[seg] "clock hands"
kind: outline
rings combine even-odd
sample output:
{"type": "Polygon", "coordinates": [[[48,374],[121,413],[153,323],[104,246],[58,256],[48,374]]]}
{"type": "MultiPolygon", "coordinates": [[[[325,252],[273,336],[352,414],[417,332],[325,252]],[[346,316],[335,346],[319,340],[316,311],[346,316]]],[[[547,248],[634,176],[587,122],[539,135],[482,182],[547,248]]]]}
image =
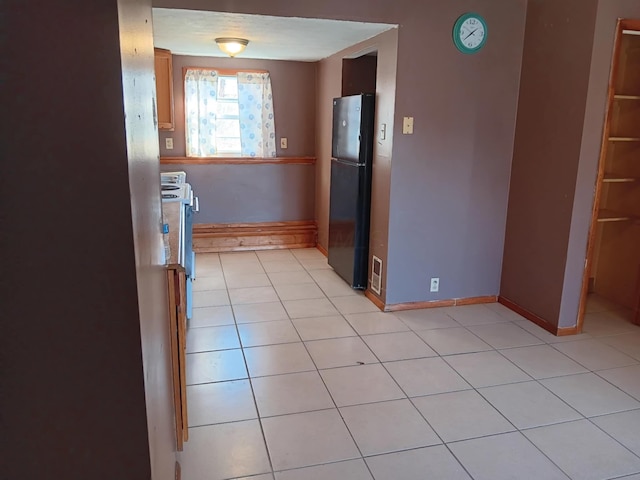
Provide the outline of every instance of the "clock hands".
{"type": "Polygon", "coordinates": [[[475,32],[479,29],[477,28],[474,30],[466,36],[463,40],[463,41],[470,37],[471,36],[475,34],[475,32]]]}

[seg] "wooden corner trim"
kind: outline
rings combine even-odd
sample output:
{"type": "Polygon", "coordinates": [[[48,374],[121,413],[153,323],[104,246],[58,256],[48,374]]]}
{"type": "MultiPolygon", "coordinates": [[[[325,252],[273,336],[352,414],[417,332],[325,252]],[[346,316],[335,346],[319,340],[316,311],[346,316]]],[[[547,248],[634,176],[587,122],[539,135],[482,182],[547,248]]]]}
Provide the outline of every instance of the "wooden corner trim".
{"type": "Polygon", "coordinates": [[[293,164],[298,165],[313,165],[317,162],[315,157],[304,157],[300,156],[292,157],[270,157],[266,158],[250,157],[188,157],[160,157],[160,164],[163,165],[262,165],[266,164],[289,165],[293,164]]]}
{"type": "Polygon", "coordinates": [[[412,302],[396,304],[386,305],[385,311],[398,311],[420,309],[459,306],[479,304],[494,303],[497,301],[497,296],[481,296],[477,297],[467,297],[463,298],[439,300],[422,302],[412,302]]]}
{"type": "Polygon", "coordinates": [[[576,325],[572,327],[561,327],[557,328],[557,332],[556,335],[559,336],[564,336],[575,335],[581,332],[581,328],[577,325],[576,325]]]}
{"type": "Polygon", "coordinates": [[[316,247],[324,256],[328,258],[328,252],[322,245],[318,244],[317,243],[316,247]]]}
{"type": "Polygon", "coordinates": [[[559,336],[573,335],[579,333],[580,333],[580,326],[576,325],[572,327],[558,327],[548,322],[548,321],[524,308],[512,301],[502,296],[498,296],[498,302],[539,326],[554,335],[559,336]]]}
{"type": "Polygon", "coordinates": [[[385,307],[385,303],[379,298],[373,292],[368,289],[367,288],[364,292],[365,297],[369,299],[374,305],[382,311],[387,311],[385,307]]]}

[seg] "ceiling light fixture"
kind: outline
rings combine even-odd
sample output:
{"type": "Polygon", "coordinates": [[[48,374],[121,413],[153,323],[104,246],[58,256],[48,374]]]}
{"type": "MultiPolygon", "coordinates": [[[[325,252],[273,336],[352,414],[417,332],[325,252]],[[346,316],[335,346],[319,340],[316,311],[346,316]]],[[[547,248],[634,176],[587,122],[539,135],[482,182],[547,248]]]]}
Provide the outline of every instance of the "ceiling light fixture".
{"type": "Polygon", "coordinates": [[[215,41],[220,49],[225,53],[231,57],[233,57],[239,53],[243,51],[249,42],[247,39],[240,38],[226,37],[216,38],[215,41]]]}

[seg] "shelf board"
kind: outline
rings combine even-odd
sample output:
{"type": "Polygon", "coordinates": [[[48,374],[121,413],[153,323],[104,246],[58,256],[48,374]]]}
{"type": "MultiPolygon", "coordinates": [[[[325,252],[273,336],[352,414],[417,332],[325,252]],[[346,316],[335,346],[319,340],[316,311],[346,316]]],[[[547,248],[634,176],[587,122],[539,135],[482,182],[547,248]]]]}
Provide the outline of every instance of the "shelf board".
{"type": "Polygon", "coordinates": [[[600,209],[598,213],[597,221],[602,223],[603,222],[621,222],[633,220],[637,219],[632,215],[623,214],[618,212],[613,211],[604,209],[600,209]]]}
{"type": "Polygon", "coordinates": [[[640,95],[628,95],[616,94],[615,96],[614,94],[614,99],[623,100],[640,100],[640,95]]]}
{"type": "Polygon", "coordinates": [[[603,183],[631,183],[636,182],[640,179],[634,177],[618,175],[616,174],[605,174],[604,178],[603,179],[603,183]]]}
{"type": "Polygon", "coordinates": [[[614,142],[640,142],[640,137],[609,137],[609,141],[614,142]]]}

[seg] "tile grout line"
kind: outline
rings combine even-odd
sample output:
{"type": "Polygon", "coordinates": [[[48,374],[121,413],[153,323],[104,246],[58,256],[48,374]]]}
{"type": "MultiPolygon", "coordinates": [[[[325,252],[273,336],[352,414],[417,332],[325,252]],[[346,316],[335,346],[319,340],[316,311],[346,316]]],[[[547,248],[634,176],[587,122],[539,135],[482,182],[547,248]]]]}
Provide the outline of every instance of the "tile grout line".
{"type": "Polygon", "coordinates": [[[252,379],[245,353],[238,325],[236,318],[235,307],[232,302],[227,283],[227,278],[224,274],[224,266],[222,267],[226,287],[227,285],[227,292],[231,306],[232,313],[240,347],[251,391],[253,403],[256,413],[258,422],[260,429],[265,450],[269,464],[271,475],[275,478],[273,461],[269,447],[267,443],[265,431],[261,416],[259,411],[252,379]]]}
{"type": "MultiPolygon", "coordinates": [[[[369,466],[365,460],[362,451],[355,438],[348,426],[335,400],[328,387],[324,378],[321,374],[316,362],[304,341],[302,341],[303,346],[316,369],[316,372],[334,406],[335,410],[338,414],[354,445],[360,455],[360,458],[369,472],[372,478],[374,477],[369,466]]],[[[294,322],[292,322],[293,325],[300,338],[302,338],[298,329],[294,322]]],[[[303,264],[303,269],[311,276],[308,271],[303,264]]],[[[327,299],[328,298],[322,289],[321,290],[327,299]]],[[[312,277],[315,283],[316,279],[312,277]]],[[[326,465],[326,463],[321,465],[326,465]]]]}
{"type": "MultiPolygon", "coordinates": [[[[413,402],[411,397],[408,396],[404,390],[390,374],[383,363],[386,363],[381,361],[379,356],[374,352],[371,349],[362,337],[362,335],[356,330],[355,332],[357,337],[364,343],[367,348],[373,355],[383,367],[385,370],[391,377],[405,395],[408,400],[410,401],[414,408],[418,409],[413,402]]],[[[564,423],[569,423],[584,420],[584,419],[588,420],[591,424],[596,426],[599,430],[603,430],[593,423],[589,417],[586,417],[579,412],[576,412],[584,418],[577,420],[572,420],[564,422],[559,422],[548,425],[544,425],[533,427],[526,429],[519,429],[512,424],[509,420],[505,418],[505,420],[515,428],[517,429],[514,431],[521,432],[537,428],[541,428],[547,426],[556,425],[564,423]]],[[[328,389],[320,372],[315,361],[311,355],[304,340],[303,341],[299,331],[295,324],[289,316],[287,311],[287,315],[296,332],[300,338],[300,340],[312,361],[315,367],[317,372],[322,380],[325,387],[328,392],[328,389]]],[[[521,382],[510,382],[506,384],[501,384],[496,386],[507,385],[515,383],[522,383],[532,381],[534,381],[540,385],[556,397],[562,402],[567,405],[573,410],[576,411],[572,406],[567,404],[564,400],[558,397],[552,392],[544,385],[538,379],[531,377],[533,380],[528,380],[521,382]]],[[[492,345],[489,345],[493,351],[497,352],[510,363],[518,369],[522,371],[522,369],[512,361],[508,358],[504,356],[504,354],[500,351],[503,350],[513,348],[524,348],[530,345],[528,345],[513,347],[506,347],[502,349],[498,349],[492,345]]],[[[362,454],[359,447],[355,441],[355,440],[344,420],[340,411],[340,410],[335,403],[333,397],[329,392],[329,395],[333,402],[335,407],[338,411],[343,420],[344,423],[351,436],[353,441],[361,455],[361,458],[366,458],[362,454]]],[[[567,355],[563,352],[556,348],[555,349],[555,344],[550,343],[543,339],[538,339],[542,342],[541,345],[547,345],[552,347],[562,355],[574,361],[575,360],[567,355]]],[[[414,333],[419,338],[427,345],[431,347],[421,336],[417,334],[417,331],[413,329],[403,321],[402,317],[397,317],[401,322],[408,327],[410,332],[414,333]]],[[[496,408],[493,404],[486,399],[476,388],[470,385],[474,391],[475,391],[495,410],[500,416],[504,417],[496,408]]],[[[245,361],[245,367],[247,370],[247,374],[251,382],[251,378],[249,374],[248,367],[244,353],[244,348],[253,348],[251,347],[245,347],[241,344],[241,348],[243,352],[243,358],[245,361]]],[[[576,363],[581,366],[585,368],[587,372],[596,374],[600,378],[604,380],[609,383],[605,378],[600,377],[596,371],[589,369],[585,367],[581,363],[576,361],[576,363]]],[[[310,275],[313,280],[318,287],[322,290],[325,297],[335,306],[333,302],[330,297],[329,298],[319,285],[314,277],[310,275]]],[[[256,412],[260,420],[261,417],[257,408],[257,403],[255,399],[255,394],[253,391],[253,385],[252,388],[252,393],[254,396],[254,404],[256,407],[256,412]]],[[[235,321],[235,311],[234,313],[234,319],[235,323],[234,324],[236,328],[236,333],[241,343],[241,338],[240,340],[237,321],[235,321]]],[[[436,350],[437,357],[443,360],[452,368],[442,355],[438,354],[436,350]]],[[[462,325],[461,326],[469,331],[473,335],[477,337],[474,332],[468,329],[468,326],[462,325]]],[[[434,432],[442,442],[442,444],[446,446],[447,444],[443,442],[441,438],[433,428],[432,429],[434,432]]],[[[531,335],[535,336],[535,335],[523,328],[518,325],[515,325],[531,335]]],[[[617,348],[613,346],[609,345],[612,348],[621,353],[627,355],[621,351],[617,348]]],[[[344,316],[340,311],[339,315],[343,318],[350,324],[350,323],[344,316]]],[[[604,432],[606,434],[613,439],[616,443],[620,443],[612,436],[604,432]]],[[[301,264],[305,272],[309,275],[309,271],[301,264]]],[[[550,377],[553,378],[557,378],[567,376],[573,376],[571,375],[562,375],[557,377],[550,377]]],[[[384,333],[379,333],[379,335],[383,335],[389,333],[394,333],[392,332],[382,332],[384,333]]],[[[598,340],[597,338],[593,338],[593,340],[596,340],[603,344],[608,345],[603,342],[598,340]]],[[[339,366],[331,368],[344,368],[349,366],[339,366]]],[[[614,385],[613,386],[621,391],[626,394],[622,389],[614,385]]],[[[404,449],[397,452],[412,450],[413,449],[404,449]]],[[[611,415],[609,414],[602,414],[604,415],[595,416],[595,418],[606,415],[611,415]]],[[[368,404],[373,403],[384,403],[382,402],[368,402],[368,404]]],[[[510,320],[509,323],[515,324],[515,321],[510,320]]],[[[264,430],[263,433],[263,438],[265,442],[266,447],[266,438],[264,438],[264,430]]],[[[327,462],[330,463],[337,463],[344,460],[341,460],[337,462],[327,462]]],[[[635,409],[625,410],[628,411],[633,411],[637,409],[635,409]]],[[[432,357],[419,357],[422,358],[434,358],[432,357]]],[[[530,375],[525,372],[524,372],[526,376],[530,376],[530,375]]],[[[425,421],[431,426],[425,417],[425,421]]],[[[634,452],[630,452],[636,456],[638,456],[634,452]]],[[[233,312],[233,305],[230,305],[231,308],[233,312]]],[[[296,342],[284,342],[287,343],[298,343],[296,342]]],[[[421,416],[424,417],[420,411],[418,410],[421,416]]],[[[470,440],[470,439],[459,440],[461,441],[470,440]]],[[[555,464],[550,458],[549,460],[555,465],[555,464]]],[[[498,315],[500,315],[496,312],[491,312],[498,315]]],[[[498,323],[506,323],[508,322],[495,322],[498,323]]],[[[331,337],[334,338],[344,338],[342,337],[331,337]]],[[[530,443],[532,443],[529,439],[525,436],[530,443]]],[[[475,438],[485,438],[483,437],[472,437],[475,438]]],[[[542,451],[541,453],[546,457],[546,456],[542,451]]],[[[365,461],[365,463],[368,469],[368,465],[365,461]]],[[[463,465],[463,467],[466,472],[466,468],[463,465]]],[[[611,412],[614,413],[622,413],[620,412],[611,412]]],[[[379,454],[380,455],[384,455],[387,453],[379,454]]],[[[282,304],[282,300],[278,303],[282,304]]],[[[395,360],[398,361],[405,361],[404,360],[395,360]]],[[[538,447],[533,444],[536,449],[538,447]]],[[[272,472],[274,472],[272,464],[272,472]]],[[[379,456],[377,455],[369,455],[372,456],[379,456]]],[[[269,459],[271,463],[271,460],[269,455],[269,459]]],[[[196,352],[199,353],[205,353],[203,352],[196,352]]],[[[306,413],[304,412],[297,412],[300,413],[306,413]]],[[[420,448],[426,448],[424,447],[417,447],[420,448]]],[[[613,368],[619,368],[618,366],[613,368]]],[[[327,368],[322,370],[328,370],[327,368]]],[[[393,451],[388,453],[394,453],[393,451]]],[[[378,334],[371,334],[374,335],[378,335],[378,334]]],[[[346,337],[349,338],[354,338],[352,337],[346,337]]],[[[449,442],[452,443],[457,443],[455,442],[449,442]]],[[[299,262],[297,258],[295,259],[299,262]]],[[[432,328],[428,330],[433,330],[432,328]]],[[[609,370],[608,368],[604,370],[609,370]]],[[[629,396],[633,398],[630,394],[629,396]]],[[[269,416],[265,418],[270,418],[269,416]]],[[[487,436],[492,436],[491,434],[487,436]]],[[[303,466],[299,468],[304,468],[303,466]]],[[[278,298],[280,298],[279,296],[278,294],[278,298]]],[[[455,371],[455,367],[453,370],[455,371]]],[[[625,449],[624,445],[622,445],[625,449]]],[[[458,458],[454,456],[454,458],[458,458]]],[[[276,293],[277,295],[277,290],[276,293]]],[[[283,307],[284,309],[284,304],[283,307]]],[[[286,312],[286,307],[285,310],[286,312]]],[[[313,317],[308,317],[311,318],[313,317]]],[[[314,340],[309,340],[312,341],[314,340]]],[[[453,355],[448,355],[451,356],[453,355]]],[[[392,362],[387,362],[390,363],[392,362]]],[[[631,366],[633,365],[628,365],[631,366]]],[[[286,374],[281,374],[284,375],[286,374]]],[[[575,374],[578,375],[580,374],[575,374]]],[[[450,392],[445,392],[448,393],[450,392]]],[[[262,429],[262,424],[261,427],[262,429]]],[[[268,452],[268,447],[267,450],[268,452]]]]}

